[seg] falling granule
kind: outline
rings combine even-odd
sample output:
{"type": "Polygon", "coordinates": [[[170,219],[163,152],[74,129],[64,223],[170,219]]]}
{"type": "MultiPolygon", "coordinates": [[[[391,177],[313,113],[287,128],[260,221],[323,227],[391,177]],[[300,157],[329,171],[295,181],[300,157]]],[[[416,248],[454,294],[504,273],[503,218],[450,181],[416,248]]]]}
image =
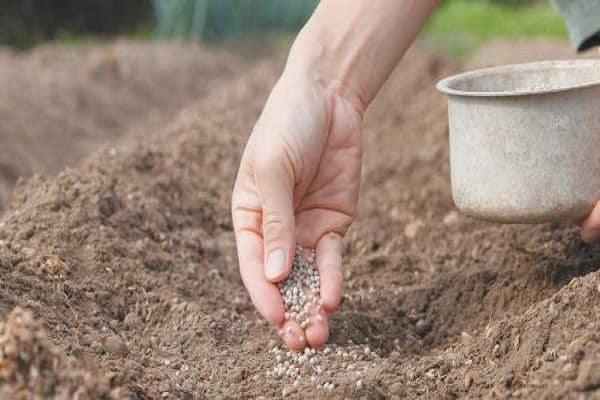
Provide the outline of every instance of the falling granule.
{"type": "Polygon", "coordinates": [[[303,329],[309,326],[311,309],[319,310],[320,278],[315,262],[315,249],[305,250],[301,246],[297,246],[291,272],[286,279],[279,284],[279,289],[283,299],[286,310],[285,317],[286,321],[292,319],[298,322],[303,329]]]}
{"type": "MultiPolygon", "coordinates": [[[[307,347],[301,352],[286,351],[274,346],[271,351],[274,355],[274,366],[264,374],[290,384],[290,389],[309,384],[326,391],[333,391],[336,387],[336,375],[352,373],[357,375],[359,389],[363,384],[358,366],[378,356],[367,347],[361,347],[349,342],[349,346],[339,347],[334,344],[325,346],[319,350],[307,347]]],[[[279,289],[286,309],[285,320],[295,320],[303,329],[309,325],[311,311],[319,311],[321,307],[320,296],[320,277],[315,261],[315,250],[304,249],[297,245],[291,272],[286,279],[279,284],[279,289]]],[[[279,334],[291,334],[293,330],[289,326],[279,334]]],[[[323,317],[317,313],[314,321],[322,321],[323,317]]]]}

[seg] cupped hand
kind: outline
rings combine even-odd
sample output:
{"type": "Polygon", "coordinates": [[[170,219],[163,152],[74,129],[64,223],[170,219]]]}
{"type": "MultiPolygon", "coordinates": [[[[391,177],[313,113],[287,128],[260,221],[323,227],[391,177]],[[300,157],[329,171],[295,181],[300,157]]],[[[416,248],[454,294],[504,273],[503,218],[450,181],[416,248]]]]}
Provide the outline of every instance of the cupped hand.
{"type": "Polygon", "coordinates": [[[287,346],[298,351],[307,345],[318,347],[327,341],[329,333],[327,314],[333,312],[340,302],[342,281],[342,238],[355,216],[360,180],[362,153],[362,108],[359,101],[343,94],[342,88],[324,84],[307,76],[284,72],[272,91],[244,150],[232,198],[232,213],[242,279],[256,308],[269,321],[278,326],[287,346]],[[312,310],[309,325],[303,330],[295,320],[284,320],[284,305],[277,284],[289,275],[297,243],[303,247],[316,249],[316,259],[321,281],[321,307],[312,310]]]}

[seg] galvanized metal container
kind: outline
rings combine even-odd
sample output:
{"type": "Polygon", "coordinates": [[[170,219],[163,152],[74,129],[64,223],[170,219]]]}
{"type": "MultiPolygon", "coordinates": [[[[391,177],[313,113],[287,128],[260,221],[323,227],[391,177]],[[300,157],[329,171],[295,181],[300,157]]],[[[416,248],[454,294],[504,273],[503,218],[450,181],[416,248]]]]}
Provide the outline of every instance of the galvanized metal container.
{"type": "Polygon", "coordinates": [[[467,214],[484,219],[509,223],[537,223],[564,220],[580,220],[589,214],[600,197],[600,60],[571,60],[567,61],[552,61],[488,68],[448,77],[437,84],[437,89],[448,95],[452,193],[457,207],[467,214]]]}

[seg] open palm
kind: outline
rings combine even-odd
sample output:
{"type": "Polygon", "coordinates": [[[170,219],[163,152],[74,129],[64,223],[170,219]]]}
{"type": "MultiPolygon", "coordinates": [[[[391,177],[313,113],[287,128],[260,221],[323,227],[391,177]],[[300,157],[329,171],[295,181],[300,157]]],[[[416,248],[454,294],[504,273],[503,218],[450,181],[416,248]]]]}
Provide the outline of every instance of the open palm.
{"type": "Polygon", "coordinates": [[[270,96],[249,140],[243,155],[232,198],[232,212],[242,278],[256,307],[265,318],[281,328],[284,339],[290,348],[301,349],[308,344],[314,347],[321,345],[327,340],[329,332],[327,314],[335,310],[340,301],[342,280],[342,237],[354,219],[359,188],[362,153],[362,113],[358,107],[331,89],[327,89],[318,83],[289,81],[284,76],[278,82],[270,96]],[[276,284],[289,274],[296,244],[316,250],[316,260],[321,278],[321,298],[323,307],[312,311],[308,327],[304,330],[293,320],[284,321],[284,305],[276,284]]]}

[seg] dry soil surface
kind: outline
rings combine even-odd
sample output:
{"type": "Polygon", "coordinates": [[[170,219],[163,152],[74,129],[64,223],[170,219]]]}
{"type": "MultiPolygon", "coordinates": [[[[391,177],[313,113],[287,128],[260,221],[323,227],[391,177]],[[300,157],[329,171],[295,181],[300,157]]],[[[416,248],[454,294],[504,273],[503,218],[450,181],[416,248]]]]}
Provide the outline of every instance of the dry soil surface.
{"type": "Polygon", "coordinates": [[[243,65],[242,60],[228,51],[206,48],[193,43],[153,42],[123,40],[112,43],[75,45],[48,44],[27,52],[13,53],[6,49],[0,50],[0,86],[2,90],[0,103],[0,214],[18,177],[28,177],[35,173],[55,173],[66,165],[71,165],[104,144],[115,141],[131,130],[141,131],[171,120],[173,112],[203,96],[217,83],[240,72],[243,65]]]}
{"type": "Polygon", "coordinates": [[[433,81],[462,67],[422,46],[409,51],[369,112],[365,126],[365,158],[358,220],[348,233],[345,248],[345,293],[339,312],[331,316],[331,341],[341,352],[324,356],[327,377],[335,386],[327,391],[306,380],[295,386],[292,379],[271,376],[275,360],[270,350],[279,344],[277,333],[257,316],[239,278],[229,211],[229,196],[243,144],[284,61],[280,55],[245,70],[243,76],[225,82],[198,102],[182,111],[166,128],[140,133],[125,146],[98,151],[78,166],[47,179],[37,176],[20,183],[0,226],[0,315],[7,321],[0,329],[0,395],[10,399],[16,393],[68,398],[77,392],[82,398],[282,398],[479,398],[600,398],[600,249],[582,244],[574,227],[555,225],[519,226],[488,223],[461,216],[453,207],[450,191],[445,99],[434,91],[433,81]],[[369,346],[370,356],[357,361],[343,355],[369,346]],[[15,307],[31,310],[35,320],[25,312],[15,307]]]}

